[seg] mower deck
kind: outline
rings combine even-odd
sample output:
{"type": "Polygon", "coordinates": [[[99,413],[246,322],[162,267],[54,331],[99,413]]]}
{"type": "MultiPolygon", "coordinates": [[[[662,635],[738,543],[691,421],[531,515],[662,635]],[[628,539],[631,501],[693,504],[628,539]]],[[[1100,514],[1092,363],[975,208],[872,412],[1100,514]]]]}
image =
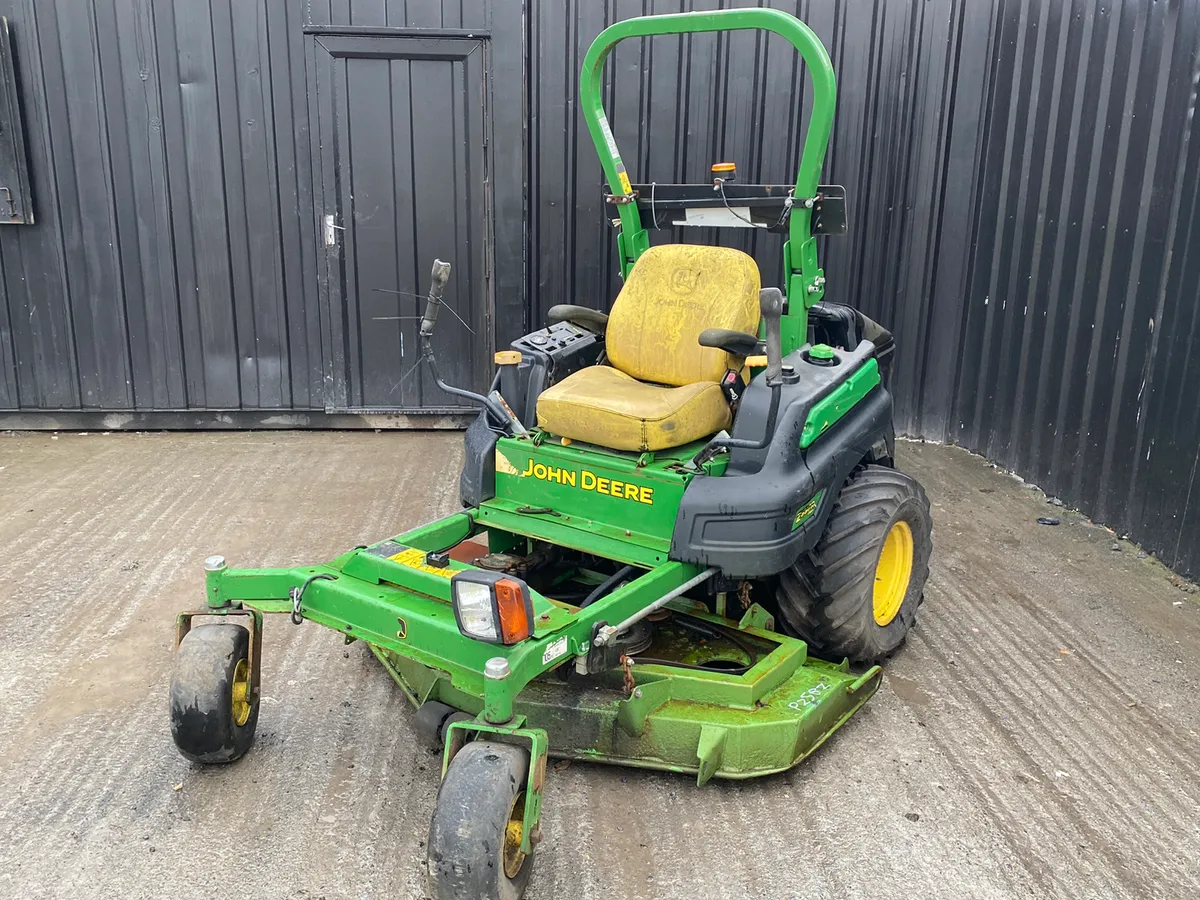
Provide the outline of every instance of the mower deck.
{"type": "MultiPolygon", "coordinates": [[[[802,761],[868,700],[879,686],[882,670],[877,666],[857,675],[844,663],[837,665],[809,657],[803,642],[747,624],[749,619],[770,623],[759,607],[753,605],[741,624],[694,610],[673,613],[656,627],[653,640],[640,656],[657,662],[634,662],[628,669],[597,678],[564,680],[553,672],[528,684],[513,707],[527,728],[542,729],[549,739],[549,756],[695,774],[700,785],[712,778],[744,779],[786,770],[802,761]],[[735,639],[696,641],[684,626],[694,622],[735,639]],[[747,657],[747,647],[758,660],[747,657]]],[[[414,704],[432,700],[473,712],[482,707],[477,698],[459,691],[441,674],[397,654],[372,648],[414,704]]]]}
{"type": "MultiPolygon", "coordinates": [[[[772,631],[773,619],[755,603],[738,620],[708,612],[705,606],[682,597],[672,601],[647,630],[648,643],[620,669],[578,680],[571,676],[575,656],[586,655],[596,623],[617,621],[698,573],[696,567],[674,562],[661,563],[583,610],[535,594],[536,632],[530,640],[511,648],[471,641],[459,632],[449,602],[449,575],[473,567],[454,559],[443,569],[427,565],[424,554],[450,547],[452,558],[485,554],[482,534],[495,550],[530,538],[480,529],[473,515],[456,514],[392,539],[352,551],[323,566],[291,569],[235,570],[222,567],[209,571],[209,608],[195,614],[291,613],[367,642],[416,706],[435,700],[502,727],[543,729],[554,755],[697,774],[700,784],[712,777],[743,778],[788,769],[809,754],[872,695],[881,677],[878,666],[856,676],[845,663],[836,665],[809,657],[805,643],[772,631]],[[482,678],[484,658],[506,658],[510,673],[502,679],[482,678]]],[[[546,522],[539,516],[519,516],[522,522],[546,522]]]]}

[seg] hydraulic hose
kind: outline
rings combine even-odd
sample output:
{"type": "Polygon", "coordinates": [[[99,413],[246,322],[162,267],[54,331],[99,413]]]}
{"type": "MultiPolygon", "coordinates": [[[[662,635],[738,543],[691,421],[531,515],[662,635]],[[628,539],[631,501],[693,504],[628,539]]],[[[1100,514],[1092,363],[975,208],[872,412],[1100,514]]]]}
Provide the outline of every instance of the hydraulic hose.
{"type": "Polygon", "coordinates": [[[580,605],[581,609],[597,601],[607,594],[618,584],[629,577],[636,569],[631,565],[626,565],[593,589],[587,596],[580,605]]]}

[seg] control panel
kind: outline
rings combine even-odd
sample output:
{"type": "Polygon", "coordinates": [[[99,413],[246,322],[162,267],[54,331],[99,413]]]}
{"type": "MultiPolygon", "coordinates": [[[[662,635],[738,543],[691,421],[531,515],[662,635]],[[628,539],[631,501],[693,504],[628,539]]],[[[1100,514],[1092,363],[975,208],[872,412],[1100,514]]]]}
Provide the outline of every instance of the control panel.
{"type": "Polygon", "coordinates": [[[501,373],[501,392],[523,424],[528,428],[536,426],[536,408],[537,398],[543,390],[583,367],[596,364],[604,347],[603,336],[568,322],[559,322],[519,338],[510,345],[522,354],[522,362],[517,366],[504,366],[501,373]]]}

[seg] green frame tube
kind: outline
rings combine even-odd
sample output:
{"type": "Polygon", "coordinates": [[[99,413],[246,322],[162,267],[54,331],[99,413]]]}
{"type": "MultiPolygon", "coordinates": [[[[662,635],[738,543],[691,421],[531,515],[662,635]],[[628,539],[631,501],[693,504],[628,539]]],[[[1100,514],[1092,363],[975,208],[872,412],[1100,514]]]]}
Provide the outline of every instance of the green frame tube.
{"type": "Polygon", "coordinates": [[[804,22],[789,14],[774,9],[754,8],[637,17],[612,24],[596,37],[585,56],[580,81],[582,111],[612,194],[616,197],[621,224],[618,238],[621,272],[625,277],[642,252],[649,248],[649,238],[641,222],[628,177],[605,113],[601,96],[604,63],[617,43],[631,37],[757,29],[773,32],[787,38],[803,57],[813,84],[813,106],[795,185],[796,204],[790,217],[789,239],[783,247],[788,308],[783,323],[784,352],[790,352],[807,341],[807,309],[824,296],[824,274],[818,263],[816,242],[811,232],[811,209],[799,201],[815,197],[831,131],[836,99],[836,82],[830,59],[822,42],[804,22]]]}
{"type": "MultiPolygon", "coordinates": [[[[246,570],[229,568],[206,572],[207,614],[217,615],[232,609],[248,608],[263,613],[283,613],[291,611],[290,591],[303,587],[302,612],[305,618],[447,674],[455,687],[482,699],[486,720],[499,724],[512,718],[514,699],[535,677],[561,664],[565,657],[588,653],[594,624],[620,622],[702,571],[697,566],[671,561],[656,565],[584,609],[570,612],[532,591],[535,620],[534,636],[511,647],[478,641],[461,633],[451,612],[450,574],[470,566],[453,561],[442,576],[400,565],[371,551],[385,544],[390,551],[400,545],[421,551],[442,550],[484,530],[474,510],[453,514],[371,547],[354,550],[323,565],[288,568],[246,570]],[[486,679],[483,674],[488,658],[503,657],[510,665],[509,676],[498,680],[486,679]]],[[[563,535],[549,534],[545,538],[561,544],[563,535]]]]}

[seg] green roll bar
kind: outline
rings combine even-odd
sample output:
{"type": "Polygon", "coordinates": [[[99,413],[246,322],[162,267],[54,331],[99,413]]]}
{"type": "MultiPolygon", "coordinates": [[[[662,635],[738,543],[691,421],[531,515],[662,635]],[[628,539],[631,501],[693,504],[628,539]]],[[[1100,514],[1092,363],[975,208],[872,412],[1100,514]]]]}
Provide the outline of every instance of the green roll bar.
{"type": "Polygon", "coordinates": [[[782,323],[784,353],[792,351],[807,340],[807,308],[821,299],[824,292],[824,274],[818,264],[816,243],[811,231],[811,202],[815,197],[831,131],[836,97],[835,77],[827,51],[815,33],[795,16],[774,9],[754,8],[638,17],[615,23],[596,36],[585,57],[579,85],[583,113],[620,215],[618,246],[622,276],[626,276],[638,257],[649,247],[649,237],[642,223],[624,164],[621,159],[601,99],[602,74],[605,61],[617,42],[632,37],[755,29],[771,31],[788,39],[803,57],[813,83],[814,101],[794,191],[795,202],[789,219],[789,240],[784,244],[785,292],[789,302],[782,323]]]}

